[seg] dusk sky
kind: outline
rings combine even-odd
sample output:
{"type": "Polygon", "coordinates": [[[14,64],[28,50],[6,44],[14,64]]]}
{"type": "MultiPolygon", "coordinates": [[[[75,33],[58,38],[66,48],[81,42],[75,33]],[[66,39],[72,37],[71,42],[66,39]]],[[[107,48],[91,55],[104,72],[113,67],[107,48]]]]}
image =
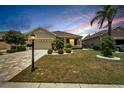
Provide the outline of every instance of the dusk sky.
{"type": "MultiPolygon", "coordinates": [[[[95,32],[95,31],[99,31],[99,30],[96,25],[93,25],[91,28],[90,23],[91,19],[95,16],[96,11],[100,10],[101,6],[88,6],[84,5],[78,6],[64,6],[60,5],[56,6],[50,6],[44,5],[38,6],[2,6],[1,4],[0,9],[0,31],[7,31],[11,29],[14,29],[23,32],[27,32],[32,30],[38,27],[42,27],[50,31],[63,31],[76,34],[83,35],[95,32]]],[[[114,6],[119,8],[118,14],[116,16],[113,22],[113,27],[120,26],[124,27],[124,6],[114,6]]]]}

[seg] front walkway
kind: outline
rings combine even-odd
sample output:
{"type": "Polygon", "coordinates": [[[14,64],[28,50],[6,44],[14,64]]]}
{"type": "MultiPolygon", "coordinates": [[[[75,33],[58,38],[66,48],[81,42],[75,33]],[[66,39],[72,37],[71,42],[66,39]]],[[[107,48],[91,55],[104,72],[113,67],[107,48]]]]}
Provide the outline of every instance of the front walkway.
{"type": "Polygon", "coordinates": [[[27,82],[29,83],[23,82],[1,82],[0,87],[1,88],[124,88],[124,85],[114,85],[100,84],[79,84],[65,83],[33,83],[27,82]]]}
{"type": "MultiPolygon", "coordinates": [[[[0,82],[2,81],[6,81],[10,79],[16,75],[27,67],[31,64],[31,50],[26,50],[28,51],[14,53],[10,54],[2,55],[0,55],[0,82]]],[[[47,54],[47,50],[37,50],[33,51],[35,52],[35,61],[38,60],[38,59],[46,54],[47,54]]]]}

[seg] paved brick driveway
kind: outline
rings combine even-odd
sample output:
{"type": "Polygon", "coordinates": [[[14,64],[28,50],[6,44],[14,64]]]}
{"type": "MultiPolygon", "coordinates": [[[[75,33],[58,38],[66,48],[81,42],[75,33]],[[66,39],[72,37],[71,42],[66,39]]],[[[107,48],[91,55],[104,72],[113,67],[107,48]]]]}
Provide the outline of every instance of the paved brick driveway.
{"type": "MultiPolygon", "coordinates": [[[[10,79],[20,72],[31,64],[31,50],[28,50],[24,52],[11,53],[13,54],[0,55],[0,81],[6,81],[10,79]]],[[[39,60],[38,59],[46,54],[47,54],[47,50],[35,50],[35,60],[39,60]]]]}

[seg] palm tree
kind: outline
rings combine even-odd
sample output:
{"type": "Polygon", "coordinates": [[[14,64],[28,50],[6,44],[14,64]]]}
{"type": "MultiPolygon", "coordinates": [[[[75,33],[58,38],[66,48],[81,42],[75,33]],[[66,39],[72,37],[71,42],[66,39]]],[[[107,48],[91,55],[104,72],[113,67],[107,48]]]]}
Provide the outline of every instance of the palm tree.
{"type": "Polygon", "coordinates": [[[97,12],[95,17],[91,20],[91,25],[92,27],[93,23],[97,21],[98,23],[98,25],[99,29],[108,27],[108,35],[111,36],[112,24],[112,22],[114,18],[117,13],[118,9],[110,5],[105,5],[107,6],[103,6],[103,8],[99,11],[97,12]],[[107,22],[107,24],[103,27],[104,22],[107,22]]]}

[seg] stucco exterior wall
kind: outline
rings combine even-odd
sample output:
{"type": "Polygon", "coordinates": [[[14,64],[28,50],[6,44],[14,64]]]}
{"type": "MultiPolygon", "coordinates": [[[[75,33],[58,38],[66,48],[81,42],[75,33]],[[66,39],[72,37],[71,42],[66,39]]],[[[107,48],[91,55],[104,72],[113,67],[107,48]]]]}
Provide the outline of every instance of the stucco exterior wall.
{"type": "Polygon", "coordinates": [[[88,47],[99,46],[100,44],[100,37],[95,37],[95,38],[84,40],[83,39],[82,44],[88,46],[88,47]]]}
{"type": "MultiPolygon", "coordinates": [[[[53,34],[47,31],[39,29],[39,30],[34,31],[33,34],[35,34],[36,40],[35,38],[34,47],[36,49],[47,49],[51,48],[51,43],[54,42],[52,41],[56,39],[56,36],[53,34]]],[[[30,36],[29,37],[28,43],[31,43],[30,36]]]]}

